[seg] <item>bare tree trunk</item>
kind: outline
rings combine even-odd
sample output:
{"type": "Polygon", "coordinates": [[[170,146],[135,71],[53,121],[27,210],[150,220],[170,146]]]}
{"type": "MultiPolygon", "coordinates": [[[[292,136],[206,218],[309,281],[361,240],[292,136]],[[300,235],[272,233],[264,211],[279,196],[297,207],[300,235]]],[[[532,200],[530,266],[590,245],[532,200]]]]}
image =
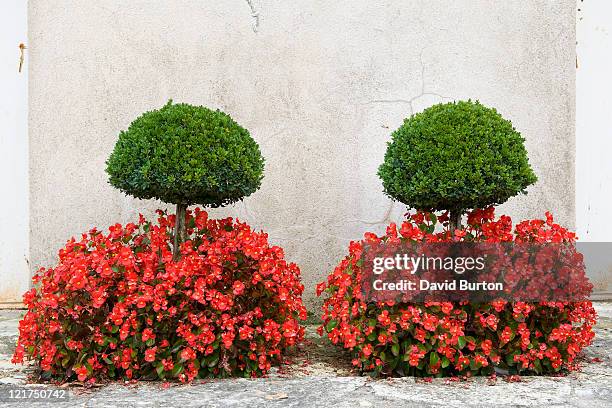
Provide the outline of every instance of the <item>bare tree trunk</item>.
{"type": "Polygon", "coordinates": [[[184,242],[186,238],[186,229],[185,224],[187,205],[179,203],[176,206],[176,217],[174,233],[173,252],[173,258],[176,262],[180,257],[180,244],[184,242]]]}
{"type": "Polygon", "coordinates": [[[452,232],[453,234],[456,229],[460,229],[462,228],[461,221],[462,213],[464,213],[460,210],[451,210],[449,213],[449,227],[451,234],[452,232]]]}

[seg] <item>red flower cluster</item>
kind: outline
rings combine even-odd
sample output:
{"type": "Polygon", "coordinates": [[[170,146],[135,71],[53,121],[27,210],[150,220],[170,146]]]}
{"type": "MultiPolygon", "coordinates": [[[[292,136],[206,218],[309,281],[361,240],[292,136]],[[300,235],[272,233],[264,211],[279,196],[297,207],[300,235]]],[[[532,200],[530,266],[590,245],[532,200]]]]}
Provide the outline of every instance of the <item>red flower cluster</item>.
{"type": "Polygon", "coordinates": [[[535,303],[496,301],[483,304],[471,304],[467,302],[432,302],[421,304],[386,302],[367,302],[361,290],[363,265],[362,254],[364,244],[388,240],[431,242],[470,241],[483,242],[575,242],[576,235],[554,223],[552,216],[547,212],[545,220],[532,220],[519,223],[513,230],[511,218],[503,215],[495,221],[493,208],[472,211],[469,215],[467,228],[452,233],[448,229],[448,214],[439,215],[421,212],[413,215],[398,228],[394,223],[389,226],[383,237],[367,232],[363,241],[351,242],[348,255],[323,282],[317,285],[317,295],[328,294],[324,302],[320,334],[326,333],[331,342],[352,351],[354,358],[352,363],[363,371],[378,375],[405,375],[426,376],[492,374],[495,367],[512,372],[547,373],[576,368],[575,357],[586,346],[592,342],[596,314],[590,302],[543,302],[535,303]],[[435,232],[438,222],[443,226],[441,232],[435,232]]]}
{"type": "Polygon", "coordinates": [[[285,262],[282,248],[268,245],[267,234],[253,231],[248,225],[231,219],[211,220],[205,211],[198,209],[187,215],[188,241],[181,245],[181,260],[173,261],[170,243],[174,217],[159,211],[158,224],[148,222],[141,215],[139,224],[113,225],[106,235],[94,229],[77,241],[72,238],[59,253],[59,263],[55,268],[41,269],[34,279],[36,287],[23,295],[28,311],[19,326],[20,336],[12,362],[23,363],[24,359],[35,360],[40,366],[44,377],[65,380],[93,381],[108,379],[178,379],[189,382],[195,378],[235,376],[254,377],[264,375],[287,348],[303,339],[304,329],[299,322],[307,317],[301,298],[303,286],[300,282],[300,270],[295,264],[285,262]]]}

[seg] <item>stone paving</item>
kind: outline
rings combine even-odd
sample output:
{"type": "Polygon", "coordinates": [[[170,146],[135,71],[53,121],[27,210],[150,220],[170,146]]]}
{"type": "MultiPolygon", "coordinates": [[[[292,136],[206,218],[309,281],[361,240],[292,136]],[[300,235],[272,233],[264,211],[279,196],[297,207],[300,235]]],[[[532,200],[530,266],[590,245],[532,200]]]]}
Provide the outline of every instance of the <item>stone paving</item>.
{"type": "MultiPolygon", "coordinates": [[[[183,407],[387,407],[513,407],[517,406],[576,407],[612,407],[612,303],[597,303],[596,308],[600,316],[594,344],[584,352],[582,370],[565,377],[522,377],[519,382],[510,382],[500,376],[494,383],[489,378],[478,378],[453,383],[446,379],[435,379],[431,382],[418,381],[412,378],[377,380],[356,376],[345,357],[316,335],[314,326],[308,326],[305,349],[291,358],[293,363],[281,369],[275,369],[270,378],[253,380],[244,379],[203,381],[188,385],[173,384],[166,388],[160,383],[155,382],[132,385],[113,384],[87,389],[73,385],[64,387],[70,398],[61,402],[57,400],[0,402],[0,406],[13,407],[183,407]]],[[[17,336],[17,323],[23,311],[0,311],[0,399],[8,393],[1,388],[22,386],[26,383],[30,369],[11,365],[10,359],[17,336]]],[[[27,384],[29,388],[49,390],[49,386],[27,384]]]]}

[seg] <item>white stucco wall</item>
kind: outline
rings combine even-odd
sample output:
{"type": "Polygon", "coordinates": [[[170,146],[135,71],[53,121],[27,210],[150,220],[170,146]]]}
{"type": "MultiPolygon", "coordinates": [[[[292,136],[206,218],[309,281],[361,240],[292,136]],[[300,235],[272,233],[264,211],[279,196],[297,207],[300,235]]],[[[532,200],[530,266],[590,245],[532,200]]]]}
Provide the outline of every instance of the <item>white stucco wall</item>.
{"type": "Polygon", "coordinates": [[[612,2],[605,0],[580,1],[577,16],[577,60],[576,151],[576,172],[577,232],[582,239],[595,242],[610,241],[612,226],[611,216],[612,198],[612,161],[609,156],[612,149],[612,123],[609,118],[612,112],[612,102],[609,97],[612,87],[612,2]]]}
{"type": "MultiPolygon", "coordinates": [[[[608,0],[578,1],[577,23],[576,126],[576,212],[577,232],[582,242],[611,242],[612,220],[610,214],[612,199],[612,161],[609,156],[612,149],[612,124],[610,120],[612,105],[609,96],[612,86],[612,3],[608,0]]],[[[601,256],[599,252],[607,252],[600,244],[593,244],[583,249],[593,251],[595,255],[590,257],[585,251],[591,281],[594,285],[595,298],[612,298],[612,264],[609,256],[601,256]]]]}
{"type": "Polygon", "coordinates": [[[27,57],[19,73],[20,43],[27,44],[27,2],[20,0],[6,0],[1,4],[0,21],[0,81],[2,88],[0,95],[0,174],[2,197],[0,208],[0,307],[12,306],[13,302],[20,302],[22,294],[30,287],[30,275],[28,261],[29,230],[28,195],[28,94],[27,57]]]}
{"type": "Polygon", "coordinates": [[[541,180],[524,197],[512,199],[499,210],[519,218],[538,216],[551,209],[562,223],[574,227],[574,152],[575,4],[573,0],[503,1],[473,0],[451,1],[362,0],[340,1],[222,0],[140,1],[29,1],[31,267],[51,264],[64,240],[95,225],[100,227],[136,219],[139,211],[149,214],[161,204],[130,199],[109,187],[103,166],[120,130],[143,111],[161,106],[169,99],[223,109],[251,131],[266,158],[266,174],[261,190],[234,207],[212,211],[217,216],[235,215],[268,232],[272,242],[283,246],[289,259],[301,265],[309,304],[314,305],[314,283],[323,279],[344,254],[349,241],[360,238],[366,230],[383,231],[388,221],[401,219],[405,208],[386,199],[376,174],[391,133],[410,114],[440,101],[474,98],[495,107],[523,133],[534,170],[541,180]]]}

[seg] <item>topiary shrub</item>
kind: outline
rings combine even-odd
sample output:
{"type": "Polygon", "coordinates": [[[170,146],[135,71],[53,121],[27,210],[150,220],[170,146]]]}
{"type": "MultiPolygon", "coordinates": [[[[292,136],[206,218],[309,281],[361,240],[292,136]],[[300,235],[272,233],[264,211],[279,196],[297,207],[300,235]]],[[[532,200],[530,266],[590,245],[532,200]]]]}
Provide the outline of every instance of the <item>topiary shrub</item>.
{"type": "MultiPolygon", "coordinates": [[[[475,243],[563,243],[569,245],[576,240],[574,234],[554,223],[550,214],[543,220],[525,220],[513,228],[511,218],[504,216],[495,221],[493,206],[483,210],[478,208],[500,203],[524,190],[537,179],[530,168],[521,135],[494,110],[475,102],[465,101],[433,106],[410,118],[394,133],[379,171],[386,195],[419,210],[398,228],[392,223],[382,237],[367,232],[363,241],[350,243],[349,254],[317,288],[317,295],[326,294],[319,334],[326,333],[331,342],[351,351],[354,366],[372,375],[463,376],[500,372],[519,373],[552,373],[576,368],[575,359],[578,353],[592,341],[596,314],[587,297],[592,288],[580,266],[581,256],[571,257],[578,268],[561,270],[574,279],[577,301],[527,302],[498,300],[475,303],[465,301],[445,302],[409,302],[400,297],[382,301],[367,296],[368,268],[364,255],[371,248],[384,247],[383,255],[395,256],[393,249],[404,243],[408,249],[416,243],[464,242],[475,243]],[[467,209],[475,209],[468,214],[467,228],[461,228],[461,216],[467,209]],[[446,210],[441,216],[435,210],[446,210]]],[[[546,290],[547,281],[527,283],[530,290],[546,290]]],[[[538,273],[546,271],[550,264],[536,262],[538,273]]],[[[517,276],[524,272],[514,268],[511,272],[517,276]]]]}
{"type": "Polygon", "coordinates": [[[151,379],[176,379],[190,381],[195,378],[236,376],[253,377],[265,375],[273,364],[280,362],[284,352],[303,338],[304,330],[298,322],[307,317],[301,298],[300,270],[295,264],[286,262],[281,248],[268,245],[267,234],[255,232],[247,225],[231,219],[209,220],[206,212],[197,208],[186,216],[188,240],[182,247],[182,258],[174,262],[170,242],[175,218],[161,212],[157,223],[148,222],[141,215],[139,224],[113,225],[107,234],[93,229],[78,240],[71,239],[59,253],[59,263],[53,268],[41,269],[34,278],[37,287],[23,295],[28,311],[19,325],[19,339],[13,359],[14,364],[33,359],[40,368],[42,379],[89,381],[151,379]]]}
{"type": "Polygon", "coordinates": [[[494,109],[488,108],[476,101],[460,101],[432,106],[405,120],[403,125],[392,134],[392,139],[388,146],[383,164],[379,167],[378,174],[382,181],[385,193],[393,199],[401,202],[412,208],[428,211],[449,210],[451,215],[451,228],[460,227],[461,215],[468,209],[482,208],[502,203],[511,197],[524,192],[527,187],[538,180],[529,165],[523,137],[514,128],[510,121],[506,120],[494,109]]]}
{"type": "MultiPolygon", "coordinates": [[[[521,222],[513,228],[511,219],[505,215],[495,221],[492,207],[485,210],[476,210],[468,214],[468,226],[451,234],[448,227],[438,233],[434,232],[437,223],[447,223],[448,213],[441,215],[419,212],[403,223],[399,229],[392,223],[382,237],[366,232],[364,240],[350,243],[349,254],[317,288],[317,295],[326,294],[319,333],[327,335],[331,342],[352,352],[354,365],[364,372],[374,375],[461,376],[492,374],[497,370],[512,373],[553,373],[577,368],[575,360],[579,352],[593,341],[596,314],[590,301],[570,302],[518,302],[496,301],[478,304],[466,302],[431,302],[421,303],[373,302],[365,299],[362,290],[364,267],[362,254],[367,245],[384,241],[423,242],[510,242],[565,243],[574,242],[575,234],[554,223],[551,215],[547,214],[546,220],[530,220],[521,222]]],[[[591,285],[583,274],[582,287],[590,293],[591,285]]]]}
{"type": "Polygon", "coordinates": [[[235,122],[229,115],[218,110],[214,111],[204,107],[185,104],[174,104],[170,100],[163,108],[145,113],[132,122],[127,131],[122,131],[112,153],[107,161],[107,170],[110,184],[127,194],[142,199],[154,198],[176,204],[177,221],[176,226],[174,252],[177,257],[179,244],[185,240],[184,218],[187,205],[198,204],[210,207],[218,207],[239,201],[256,191],[260,186],[263,175],[264,162],[257,143],[251,138],[248,131],[235,122]]]}

